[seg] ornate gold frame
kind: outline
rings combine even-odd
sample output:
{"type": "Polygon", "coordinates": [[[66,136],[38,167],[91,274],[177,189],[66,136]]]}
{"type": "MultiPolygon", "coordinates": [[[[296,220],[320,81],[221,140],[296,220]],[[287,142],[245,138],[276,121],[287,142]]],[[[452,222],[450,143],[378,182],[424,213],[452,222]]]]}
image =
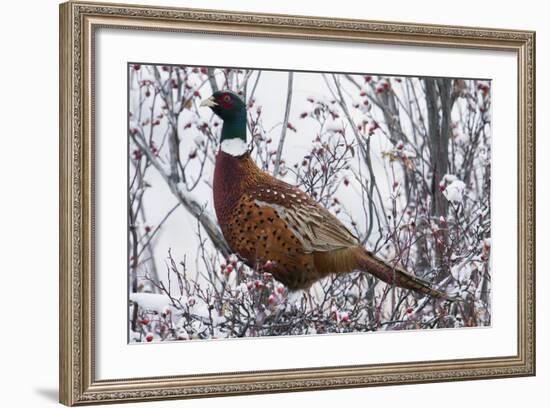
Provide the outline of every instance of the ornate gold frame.
{"type": "Polygon", "coordinates": [[[135,401],[322,389],[535,375],[535,32],[353,20],[142,6],[70,2],[60,5],[60,401],[67,405],[129,401],[135,401]],[[518,347],[516,355],[487,358],[289,370],[168,377],[122,379],[99,381],[94,378],[94,347],[93,292],[94,270],[93,219],[94,204],[93,95],[93,59],[94,29],[108,27],[240,35],[370,42],[405,45],[420,45],[512,51],[517,54],[518,72],[518,201],[519,207],[518,252],[518,347]]]}

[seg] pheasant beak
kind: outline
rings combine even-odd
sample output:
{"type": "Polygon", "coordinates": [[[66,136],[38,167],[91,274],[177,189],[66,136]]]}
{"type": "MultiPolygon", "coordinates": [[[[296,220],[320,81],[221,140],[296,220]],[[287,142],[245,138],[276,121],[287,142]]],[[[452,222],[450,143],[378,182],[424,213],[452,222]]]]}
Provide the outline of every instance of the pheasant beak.
{"type": "Polygon", "coordinates": [[[203,100],[200,105],[202,107],[213,107],[218,106],[218,105],[213,96],[203,100]]]}

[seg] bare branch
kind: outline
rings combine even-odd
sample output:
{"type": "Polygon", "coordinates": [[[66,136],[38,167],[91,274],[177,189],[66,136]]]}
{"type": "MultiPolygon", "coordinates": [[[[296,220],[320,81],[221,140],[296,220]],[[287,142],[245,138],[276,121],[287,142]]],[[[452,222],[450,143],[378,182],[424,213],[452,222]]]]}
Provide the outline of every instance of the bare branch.
{"type": "Polygon", "coordinates": [[[289,122],[289,117],[291,105],[292,97],[293,77],[293,73],[291,70],[288,75],[288,82],[285,113],[283,122],[282,127],[280,139],[276,154],[273,175],[276,176],[279,174],[281,158],[282,153],[289,122]]]}

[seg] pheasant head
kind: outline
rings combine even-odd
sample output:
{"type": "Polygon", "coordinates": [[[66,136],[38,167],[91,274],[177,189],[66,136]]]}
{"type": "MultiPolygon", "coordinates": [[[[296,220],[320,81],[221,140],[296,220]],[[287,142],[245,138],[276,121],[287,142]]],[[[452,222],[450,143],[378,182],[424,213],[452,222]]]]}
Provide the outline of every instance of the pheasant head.
{"type": "Polygon", "coordinates": [[[235,93],[228,91],[217,91],[209,98],[202,101],[201,106],[208,107],[219,117],[223,120],[223,124],[220,141],[222,151],[230,154],[233,156],[241,156],[247,152],[246,139],[246,121],[247,117],[246,106],[243,100],[235,93]]]}

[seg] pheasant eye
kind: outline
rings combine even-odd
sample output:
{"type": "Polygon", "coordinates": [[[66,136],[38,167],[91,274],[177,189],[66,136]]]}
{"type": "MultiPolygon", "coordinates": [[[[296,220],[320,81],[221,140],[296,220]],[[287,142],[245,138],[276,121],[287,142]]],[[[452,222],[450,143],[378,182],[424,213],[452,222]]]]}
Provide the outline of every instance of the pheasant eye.
{"type": "Polygon", "coordinates": [[[229,95],[225,94],[227,95],[224,95],[223,100],[226,102],[230,102],[231,99],[229,95]]]}

